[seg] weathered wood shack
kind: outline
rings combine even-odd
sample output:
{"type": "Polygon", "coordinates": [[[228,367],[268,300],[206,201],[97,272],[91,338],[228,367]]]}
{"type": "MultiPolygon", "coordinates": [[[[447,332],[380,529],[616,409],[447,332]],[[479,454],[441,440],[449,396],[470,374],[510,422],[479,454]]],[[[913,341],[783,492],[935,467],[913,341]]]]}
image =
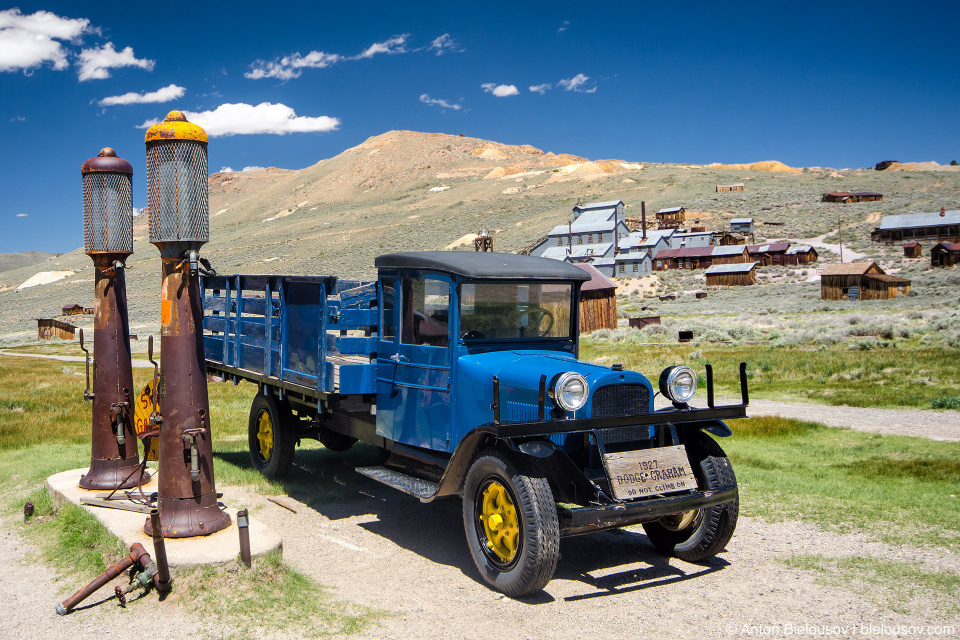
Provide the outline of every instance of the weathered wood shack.
{"type": "Polygon", "coordinates": [[[903,245],[904,257],[909,258],[920,258],[922,253],[922,245],[917,242],[908,242],[903,245]]]}
{"type": "Polygon", "coordinates": [[[854,263],[829,264],[821,272],[821,297],[825,300],[874,300],[891,299],[897,295],[909,293],[911,281],[886,274],[875,262],[856,262],[854,263]]]}
{"type": "Polygon", "coordinates": [[[718,193],[722,192],[739,191],[744,191],[746,186],[742,183],[734,183],[736,184],[720,185],[716,185],[716,192],[718,193]]]}
{"type": "Polygon", "coordinates": [[[883,195],[879,193],[871,192],[829,192],[822,195],[821,200],[823,202],[853,203],[871,201],[882,201],[883,195]]]}
{"type": "Polygon", "coordinates": [[[723,232],[718,244],[723,246],[738,245],[746,244],[747,238],[742,234],[725,231],[723,232]]]}
{"type": "Polygon", "coordinates": [[[939,243],[931,249],[931,267],[955,267],[960,261],[960,243],[939,243]]]}
{"type": "Polygon", "coordinates": [[[61,312],[62,316],[78,315],[83,314],[95,314],[95,308],[86,308],[79,304],[70,304],[62,307],[61,312]]]}
{"type": "Polygon", "coordinates": [[[883,216],[880,227],[875,229],[871,233],[871,240],[876,242],[897,243],[904,241],[922,241],[927,240],[960,242],[960,210],[947,211],[943,206],[939,212],[883,216]]]}
{"type": "Polygon", "coordinates": [[[818,262],[818,254],[816,249],[809,245],[794,245],[789,247],[784,255],[784,265],[803,265],[818,262]]]}
{"type": "Polygon", "coordinates": [[[711,266],[705,273],[706,279],[707,286],[734,286],[753,285],[756,281],[756,274],[757,262],[748,262],[750,263],[730,264],[724,264],[711,266]]]}
{"type": "Polygon", "coordinates": [[[577,262],[576,266],[590,274],[591,280],[587,282],[581,287],[579,316],[580,332],[591,332],[601,329],[617,329],[616,285],[606,278],[603,274],[590,264],[577,262]]]}
{"type": "Polygon", "coordinates": [[[681,227],[685,221],[685,213],[686,211],[684,207],[674,207],[659,210],[656,214],[659,229],[675,229],[681,227]]]}
{"type": "Polygon", "coordinates": [[[48,340],[54,338],[59,338],[65,340],[72,340],[75,338],[76,326],[56,319],[45,319],[37,318],[38,332],[38,340],[48,340]]]}

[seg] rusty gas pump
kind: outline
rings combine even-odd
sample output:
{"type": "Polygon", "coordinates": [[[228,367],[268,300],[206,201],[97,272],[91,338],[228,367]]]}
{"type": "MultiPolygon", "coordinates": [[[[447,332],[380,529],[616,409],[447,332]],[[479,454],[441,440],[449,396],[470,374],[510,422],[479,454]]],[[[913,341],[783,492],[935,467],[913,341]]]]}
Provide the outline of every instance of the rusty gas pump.
{"type": "MultiPolygon", "coordinates": [[[[161,363],[155,392],[159,402],[159,461],[158,507],[163,537],[167,538],[188,537],[213,533],[230,526],[230,516],[218,507],[213,468],[210,417],[204,353],[199,277],[209,269],[209,262],[199,257],[199,248],[209,240],[209,205],[207,163],[207,134],[202,128],[189,122],[180,111],[171,111],[164,121],[149,128],[145,135],[147,166],[150,241],[160,250],[162,262],[161,312],[161,363]]],[[[149,519],[144,526],[144,532],[151,535],[152,527],[149,519]]]]}
{"type": "Polygon", "coordinates": [[[93,388],[90,393],[89,352],[84,348],[82,329],[80,335],[81,347],[87,355],[87,389],[83,398],[92,400],[92,451],[90,469],[80,480],[79,487],[96,490],[134,487],[141,481],[141,472],[133,421],[133,386],[124,270],[126,257],[133,253],[132,168],[129,162],[118,157],[112,148],[104,148],[97,157],[89,159],[82,165],[85,252],[94,262],[96,293],[94,323],[93,388]]]}

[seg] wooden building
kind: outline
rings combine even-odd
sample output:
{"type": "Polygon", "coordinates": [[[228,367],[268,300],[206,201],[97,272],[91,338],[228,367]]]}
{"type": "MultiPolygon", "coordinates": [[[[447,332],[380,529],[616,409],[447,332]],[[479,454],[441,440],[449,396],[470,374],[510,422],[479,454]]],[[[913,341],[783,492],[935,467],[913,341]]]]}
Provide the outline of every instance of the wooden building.
{"type": "Polygon", "coordinates": [[[853,203],[871,201],[882,201],[883,195],[879,193],[871,192],[830,192],[822,194],[821,202],[853,203]]]}
{"type": "Polygon", "coordinates": [[[821,297],[825,300],[874,300],[891,299],[899,294],[909,293],[911,281],[886,274],[875,262],[856,262],[854,263],[840,263],[827,265],[821,272],[821,297]]]}
{"type": "Polygon", "coordinates": [[[931,267],[946,267],[951,266],[955,267],[960,261],[960,243],[939,243],[931,249],[931,267]]]}
{"type": "Polygon", "coordinates": [[[45,319],[37,318],[38,332],[38,340],[48,340],[53,338],[57,338],[65,340],[72,340],[75,338],[76,326],[56,319],[45,319]]]}
{"type": "Polygon", "coordinates": [[[884,216],[881,221],[881,225],[871,233],[871,240],[877,242],[884,242],[891,244],[906,241],[922,241],[927,240],[960,242],[960,210],[947,211],[942,206],[939,212],[884,216]]]}
{"type": "Polygon", "coordinates": [[[757,262],[748,262],[748,263],[712,265],[705,273],[707,286],[735,286],[754,285],[756,282],[756,274],[757,262]]]}
{"type": "Polygon", "coordinates": [[[781,243],[770,243],[759,245],[747,245],[748,259],[756,261],[762,266],[779,265],[785,265],[785,255],[790,247],[790,242],[783,242],[781,243]]]}
{"type": "Polygon", "coordinates": [[[674,207],[659,210],[656,214],[659,229],[676,229],[681,227],[685,221],[685,207],[674,207]]]}
{"type": "Polygon", "coordinates": [[[78,315],[83,314],[95,314],[95,308],[86,308],[78,304],[70,304],[62,307],[61,312],[62,316],[78,315]]]}
{"type": "Polygon", "coordinates": [[[818,261],[818,253],[815,248],[809,245],[793,245],[788,249],[784,255],[784,265],[802,265],[814,263],[818,261]]]}
{"type": "Polygon", "coordinates": [[[737,191],[744,191],[746,186],[742,183],[734,183],[736,184],[722,185],[716,185],[716,193],[724,192],[737,191]]]}
{"type": "Polygon", "coordinates": [[[723,231],[718,243],[720,246],[739,245],[746,244],[747,238],[743,235],[738,233],[734,233],[727,231],[723,231]]]}
{"type": "Polygon", "coordinates": [[[575,263],[577,267],[590,274],[591,280],[581,286],[579,317],[580,331],[584,333],[606,328],[611,329],[617,329],[617,316],[616,293],[617,285],[608,280],[603,274],[590,264],[584,263],[575,263]]]}
{"type": "Polygon", "coordinates": [[[687,247],[662,251],[653,258],[653,270],[658,271],[672,269],[692,270],[709,267],[716,264],[744,263],[748,261],[747,247],[743,245],[723,246],[687,247]]]}
{"type": "Polygon", "coordinates": [[[918,242],[908,242],[903,245],[904,257],[909,258],[920,258],[922,251],[922,245],[918,242]]]}

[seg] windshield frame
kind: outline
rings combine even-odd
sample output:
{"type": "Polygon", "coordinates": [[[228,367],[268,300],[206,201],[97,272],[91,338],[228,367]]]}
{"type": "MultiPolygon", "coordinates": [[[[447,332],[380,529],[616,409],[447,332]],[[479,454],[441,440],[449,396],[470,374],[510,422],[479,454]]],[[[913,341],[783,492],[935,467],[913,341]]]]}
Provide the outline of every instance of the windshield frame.
{"type": "MultiPolygon", "coordinates": [[[[550,342],[554,343],[575,341],[578,327],[579,291],[577,284],[569,280],[513,279],[508,280],[467,279],[456,282],[457,342],[461,344],[474,344],[498,342],[523,343],[534,341],[538,343],[550,342]],[[514,336],[500,335],[488,336],[484,334],[468,336],[471,330],[464,327],[465,295],[465,288],[470,286],[483,287],[491,286],[504,287],[539,287],[542,301],[542,287],[562,287],[568,289],[569,293],[566,310],[568,315],[565,335],[518,335],[514,336]]],[[[525,315],[526,309],[519,309],[523,303],[517,301],[517,316],[525,315]]],[[[540,304],[532,304],[527,307],[540,307],[540,304]]]]}

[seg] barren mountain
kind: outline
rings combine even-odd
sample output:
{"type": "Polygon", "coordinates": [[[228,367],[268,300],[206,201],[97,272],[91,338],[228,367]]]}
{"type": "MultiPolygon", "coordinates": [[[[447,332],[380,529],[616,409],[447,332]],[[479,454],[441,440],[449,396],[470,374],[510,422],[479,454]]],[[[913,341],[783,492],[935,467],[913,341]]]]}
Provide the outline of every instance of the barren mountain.
{"type": "MultiPolygon", "coordinates": [[[[473,233],[489,228],[497,251],[517,251],[569,219],[575,203],[624,199],[628,217],[640,218],[640,201],[646,201],[649,217],[659,208],[684,205],[690,218],[712,230],[725,228],[732,216],[752,215],[758,219],[760,238],[808,238],[835,229],[838,208],[820,201],[821,193],[841,189],[885,192],[885,201],[844,208],[844,241],[868,237],[880,214],[953,209],[960,198],[960,187],[954,173],[919,171],[905,173],[868,170],[792,169],[772,161],[752,165],[700,166],[585,158],[457,135],[390,131],[307,168],[218,173],[210,176],[210,243],[201,251],[220,273],[334,274],[352,279],[373,277],[375,255],[395,251],[472,248],[473,233]],[[744,181],[747,191],[716,194],[715,185],[744,181]]],[[[80,248],[37,264],[24,261],[0,274],[0,345],[31,340],[36,336],[34,317],[56,317],[63,304],[93,305],[93,274],[91,261],[80,248]],[[73,272],[59,280],[14,292],[15,288],[40,272],[73,272]]],[[[157,326],[160,270],[159,252],[147,242],[147,213],[134,219],[135,252],[128,261],[127,280],[132,333],[146,334],[157,326]]],[[[82,218],[77,213],[77,239],[81,241],[82,218]]]]}

